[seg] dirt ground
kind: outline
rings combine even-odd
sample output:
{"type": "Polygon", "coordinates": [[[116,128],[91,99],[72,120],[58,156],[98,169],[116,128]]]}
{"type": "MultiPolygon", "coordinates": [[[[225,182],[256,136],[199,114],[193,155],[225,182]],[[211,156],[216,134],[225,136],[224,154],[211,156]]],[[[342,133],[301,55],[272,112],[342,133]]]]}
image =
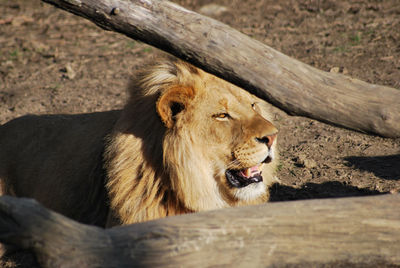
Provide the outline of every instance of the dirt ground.
{"type": "MultiPolygon", "coordinates": [[[[0,124],[27,113],[41,114],[54,113],[83,113],[121,108],[126,98],[125,88],[129,77],[137,68],[163,54],[156,49],[118,34],[104,31],[88,21],[52,7],[37,0],[0,0],[0,124]]],[[[207,14],[292,57],[325,71],[334,71],[372,83],[385,85],[400,89],[400,0],[351,0],[347,1],[325,0],[250,0],[246,1],[236,0],[177,0],[176,2],[189,9],[207,14]],[[209,6],[210,2],[220,7],[209,6]]],[[[279,201],[318,198],[356,196],[400,191],[400,139],[388,139],[362,134],[328,125],[305,118],[289,116],[276,108],[275,117],[280,130],[280,154],[281,162],[278,172],[281,183],[272,188],[272,201],[279,201]]],[[[3,266],[14,267],[10,262],[0,262],[3,266]]]]}

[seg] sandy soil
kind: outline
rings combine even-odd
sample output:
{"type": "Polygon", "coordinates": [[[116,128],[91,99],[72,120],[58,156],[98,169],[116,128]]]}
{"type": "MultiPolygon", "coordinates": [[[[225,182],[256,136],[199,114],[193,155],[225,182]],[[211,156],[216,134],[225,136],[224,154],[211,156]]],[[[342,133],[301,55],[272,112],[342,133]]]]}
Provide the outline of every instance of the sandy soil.
{"type": "MultiPolygon", "coordinates": [[[[125,89],[129,76],[144,64],[162,55],[158,50],[115,33],[105,32],[90,22],[35,0],[0,0],[0,124],[27,113],[43,114],[52,113],[78,113],[109,110],[122,107],[126,97],[125,89]]],[[[336,71],[368,82],[390,86],[400,90],[400,2],[396,0],[375,1],[293,0],[274,1],[270,0],[256,0],[240,1],[216,0],[211,2],[221,7],[206,6],[212,1],[177,0],[176,2],[190,9],[203,12],[288,55],[325,71],[336,71]]],[[[400,191],[400,139],[387,139],[358,133],[334,127],[309,119],[289,116],[276,108],[275,117],[280,130],[280,163],[278,174],[282,184],[272,187],[272,201],[365,195],[400,191]]],[[[4,266],[15,267],[11,262],[0,262],[4,266]]]]}

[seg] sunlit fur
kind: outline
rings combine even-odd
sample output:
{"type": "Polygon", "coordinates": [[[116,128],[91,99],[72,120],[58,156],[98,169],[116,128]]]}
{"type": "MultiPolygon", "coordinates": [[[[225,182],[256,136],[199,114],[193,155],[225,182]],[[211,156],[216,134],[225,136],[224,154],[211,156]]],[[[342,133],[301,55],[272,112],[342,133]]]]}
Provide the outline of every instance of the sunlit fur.
{"type": "Polygon", "coordinates": [[[111,210],[108,225],[134,223],[177,214],[250,204],[257,204],[267,201],[269,196],[268,187],[274,180],[273,174],[276,164],[276,141],[270,150],[265,144],[258,143],[255,138],[273,134],[277,132],[271,121],[267,106],[263,101],[237,87],[186,63],[166,60],[143,71],[130,87],[130,98],[112,133],[109,135],[104,156],[108,179],[106,185],[109,195],[111,210]],[[225,176],[226,169],[241,169],[253,166],[264,160],[269,155],[274,159],[271,163],[263,164],[262,173],[264,179],[262,183],[251,184],[243,188],[234,188],[229,185],[225,176]],[[225,113],[231,117],[224,118],[225,113]]]}

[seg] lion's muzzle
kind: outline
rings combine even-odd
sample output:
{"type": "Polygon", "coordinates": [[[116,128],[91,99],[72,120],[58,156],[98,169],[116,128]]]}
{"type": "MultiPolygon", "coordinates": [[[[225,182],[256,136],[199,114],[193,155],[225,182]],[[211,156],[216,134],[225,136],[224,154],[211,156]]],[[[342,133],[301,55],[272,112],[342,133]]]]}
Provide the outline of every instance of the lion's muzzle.
{"type": "Polygon", "coordinates": [[[274,144],[276,140],[278,131],[273,126],[265,133],[257,133],[262,135],[254,135],[252,139],[249,139],[246,143],[239,146],[234,150],[233,155],[238,165],[237,167],[230,167],[233,169],[227,169],[225,173],[228,182],[232,187],[241,188],[248,186],[249,184],[262,182],[263,178],[261,173],[262,165],[267,164],[272,162],[274,158],[274,144]]]}

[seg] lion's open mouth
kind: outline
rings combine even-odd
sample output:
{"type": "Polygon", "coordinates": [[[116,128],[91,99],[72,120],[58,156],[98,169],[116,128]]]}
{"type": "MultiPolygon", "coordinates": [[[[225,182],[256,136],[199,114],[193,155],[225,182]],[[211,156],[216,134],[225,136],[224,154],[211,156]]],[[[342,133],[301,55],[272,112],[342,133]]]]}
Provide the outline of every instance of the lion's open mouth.
{"type": "Polygon", "coordinates": [[[269,155],[265,159],[262,163],[252,167],[239,170],[229,170],[231,169],[226,170],[225,174],[227,179],[229,183],[232,187],[241,188],[253,183],[258,183],[263,181],[263,178],[261,174],[262,173],[261,168],[262,164],[267,164],[271,162],[272,162],[273,157],[269,155]]]}
{"type": "Polygon", "coordinates": [[[261,173],[260,166],[258,165],[252,167],[240,170],[226,170],[226,177],[231,186],[238,188],[241,188],[253,183],[256,183],[264,181],[263,180],[261,173]]]}

